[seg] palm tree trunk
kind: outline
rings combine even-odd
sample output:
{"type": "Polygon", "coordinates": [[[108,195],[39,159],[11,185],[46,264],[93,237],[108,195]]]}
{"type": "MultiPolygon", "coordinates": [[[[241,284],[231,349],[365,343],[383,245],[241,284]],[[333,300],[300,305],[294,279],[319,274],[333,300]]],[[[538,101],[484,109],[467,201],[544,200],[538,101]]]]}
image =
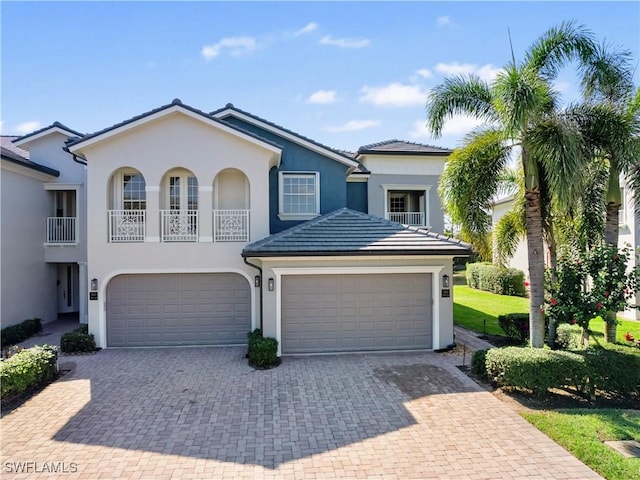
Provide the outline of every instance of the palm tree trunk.
{"type": "MultiPolygon", "coordinates": [[[[619,178],[619,173],[611,161],[606,198],[607,202],[606,207],[605,242],[610,245],[617,247],[619,234],[619,211],[621,204],[621,200],[619,178]]],[[[617,312],[607,312],[605,319],[605,324],[604,339],[606,343],[616,343],[617,325],[616,316],[617,312]]]]}
{"type": "Polygon", "coordinates": [[[605,242],[610,245],[617,246],[618,244],[619,228],[619,210],[621,205],[619,201],[617,202],[608,202],[606,206],[606,214],[605,237],[605,242]]]}
{"type": "Polygon", "coordinates": [[[527,235],[528,263],[530,283],[530,342],[532,347],[541,349],[544,345],[545,330],[544,317],[542,309],[544,302],[544,271],[545,267],[543,234],[539,190],[526,190],[525,195],[526,229],[527,235]]]}
{"type": "Polygon", "coordinates": [[[604,339],[605,343],[615,343],[616,341],[617,329],[617,325],[616,312],[607,312],[605,320],[604,339]]]}

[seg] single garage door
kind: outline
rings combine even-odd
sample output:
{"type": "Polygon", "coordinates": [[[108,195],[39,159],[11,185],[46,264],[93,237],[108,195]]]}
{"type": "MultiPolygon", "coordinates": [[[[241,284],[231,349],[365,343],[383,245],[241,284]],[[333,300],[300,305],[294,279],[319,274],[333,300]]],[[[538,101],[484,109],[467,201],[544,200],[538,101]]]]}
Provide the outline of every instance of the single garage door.
{"type": "Polygon", "coordinates": [[[247,343],[247,333],[250,329],[250,288],[246,279],[236,273],[218,273],[214,274],[151,274],[121,275],[113,278],[107,287],[107,346],[219,345],[247,343]]]}
{"type": "Polygon", "coordinates": [[[283,353],[300,353],[389,350],[432,349],[432,301],[431,274],[346,274],[342,275],[294,275],[282,277],[281,341],[283,353]]]}

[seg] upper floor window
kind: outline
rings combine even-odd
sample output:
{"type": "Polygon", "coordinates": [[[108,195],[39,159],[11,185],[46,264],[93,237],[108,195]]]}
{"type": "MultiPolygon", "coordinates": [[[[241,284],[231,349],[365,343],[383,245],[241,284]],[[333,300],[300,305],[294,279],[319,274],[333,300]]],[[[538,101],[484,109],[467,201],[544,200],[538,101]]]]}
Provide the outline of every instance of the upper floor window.
{"type": "Polygon", "coordinates": [[[122,175],[122,206],[124,210],[146,210],[146,186],[144,177],[140,173],[124,172],[122,175]]]}
{"type": "Polygon", "coordinates": [[[281,219],[296,220],[307,220],[320,214],[319,172],[279,172],[279,216],[281,219]]]}

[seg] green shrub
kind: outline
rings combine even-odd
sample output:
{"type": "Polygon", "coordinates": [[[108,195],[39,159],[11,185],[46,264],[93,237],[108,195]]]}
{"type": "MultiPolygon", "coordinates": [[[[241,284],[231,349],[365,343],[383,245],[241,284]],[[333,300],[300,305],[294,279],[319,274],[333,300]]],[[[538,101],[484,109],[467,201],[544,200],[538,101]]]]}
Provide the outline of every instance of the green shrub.
{"type": "Polygon", "coordinates": [[[248,349],[251,350],[256,341],[264,337],[262,335],[261,329],[257,328],[257,329],[247,333],[248,341],[248,349]]]}
{"type": "Polygon", "coordinates": [[[640,353],[636,347],[607,344],[606,348],[598,347],[591,347],[586,352],[586,362],[590,383],[596,390],[620,396],[640,395],[640,353]]]}
{"type": "Polygon", "coordinates": [[[582,328],[578,325],[562,323],[563,324],[558,325],[556,331],[556,344],[559,349],[574,351],[581,350],[585,348],[582,343],[582,328]]]}
{"type": "Polygon", "coordinates": [[[95,339],[93,334],[88,334],[88,325],[81,325],[81,326],[73,330],[62,335],[61,340],[61,352],[68,353],[92,352],[96,351],[96,346],[95,339]]]}
{"type": "Polygon", "coordinates": [[[18,324],[9,326],[0,331],[0,348],[4,348],[21,342],[42,331],[42,321],[38,318],[32,318],[24,321],[18,324]]]}
{"type": "Polygon", "coordinates": [[[249,364],[257,368],[269,368],[277,365],[279,361],[277,354],[278,343],[275,338],[268,337],[266,338],[262,337],[261,333],[256,334],[255,330],[252,337],[250,333],[249,344],[249,349],[248,354],[249,364]]]}
{"type": "Polygon", "coordinates": [[[504,315],[499,315],[497,320],[498,320],[499,325],[507,337],[522,344],[526,343],[526,342],[529,337],[529,313],[511,313],[504,315]]]}
{"type": "Polygon", "coordinates": [[[475,351],[472,356],[471,363],[471,372],[472,374],[481,378],[487,378],[486,361],[487,349],[481,349],[475,351]]]}
{"type": "Polygon", "coordinates": [[[562,388],[566,386],[573,386],[581,393],[584,389],[586,374],[585,356],[568,352],[523,347],[508,347],[497,349],[490,349],[486,356],[486,369],[489,380],[502,387],[515,387],[529,390],[538,396],[543,394],[551,388],[562,388]]]}
{"type": "Polygon", "coordinates": [[[0,363],[0,397],[3,399],[16,395],[50,380],[54,379],[57,373],[57,348],[52,346],[44,345],[25,349],[0,363]]]}
{"type": "Polygon", "coordinates": [[[494,265],[490,263],[474,263],[467,265],[466,275],[467,277],[467,285],[472,288],[483,290],[502,295],[521,296],[526,296],[526,291],[524,283],[525,275],[522,271],[512,268],[507,268],[494,265]]]}

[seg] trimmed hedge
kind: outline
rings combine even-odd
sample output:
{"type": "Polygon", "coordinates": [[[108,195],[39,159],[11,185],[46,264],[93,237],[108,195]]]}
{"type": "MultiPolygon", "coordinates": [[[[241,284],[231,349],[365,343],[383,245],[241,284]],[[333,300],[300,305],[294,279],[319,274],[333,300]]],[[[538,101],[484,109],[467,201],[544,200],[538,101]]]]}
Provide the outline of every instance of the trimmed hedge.
{"type": "Polygon", "coordinates": [[[4,348],[21,342],[42,331],[42,321],[38,318],[34,318],[32,319],[28,319],[18,324],[9,326],[0,331],[0,348],[4,348]]]}
{"type": "Polygon", "coordinates": [[[522,297],[526,296],[526,291],[524,283],[525,279],[525,274],[520,270],[498,266],[490,263],[483,262],[468,264],[466,271],[467,285],[472,288],[483,290],[502,295],[520,296],[522,297]]]}
{"type": "Polygon", "coordinates": [[[560,323],[556,329],[556,338],[555,340],[557,348],[572,351],[583,350],[587,347],[582,342],[582,328],[578,325],[564,323],[560,323]]]}
{"type": "Polygon", "coordinates": [[[481,349],[475,351],[472,356],[471,363],[471,368],[470,370],[472,374],[485,379],[487,378],[486,361],[486,356],[488,349],[481,349]]]}
{"type": "Polygon", "coordinates": [[[57,350],[55,346],[42,345],[23,350],[0,363],[0,397],[3,399],[14,396],[55,378],[57,374],[57,350]]]}
{"type": "Polygon", "coordinates": [[[597,392],[626,398],[640,395],[640,355],[635,348],[618,345],[607,345],[607,347],[592,347],[579,353],[565,351],[516,347],[494,348],[487,351],[485,364],[488,380],[499,386],[526,389],[539,396],[545,393],[552,388],[571,388],[585,396],[594,397],[597,392]]]}
{"type": "Polygon", "coordinates": [[[259,328],[251,332],[248,333],[248,360],[250,365],[256,368],[263,369],[270,368],[279,364],[279,359],[277,355],[278,342],[275,338],[269,337],[264,338],[259,328]]]}
{"type": "Polygon", "coordinates": [[[507,337],[512,340],[517,341],[521,344],[525,344],[529,337],[529,313],[510,313],[512,314],[500,315],[497,318],[499,325],[507,337]]]}
{"type": "Polygon", "coordinates": [[[61,351],[65,353],[83,353],[96,351],[96,345],[94,335],[88,333],[88,325],[83,325],[75,329],[62,335],[61,340],[61,351]]]}

